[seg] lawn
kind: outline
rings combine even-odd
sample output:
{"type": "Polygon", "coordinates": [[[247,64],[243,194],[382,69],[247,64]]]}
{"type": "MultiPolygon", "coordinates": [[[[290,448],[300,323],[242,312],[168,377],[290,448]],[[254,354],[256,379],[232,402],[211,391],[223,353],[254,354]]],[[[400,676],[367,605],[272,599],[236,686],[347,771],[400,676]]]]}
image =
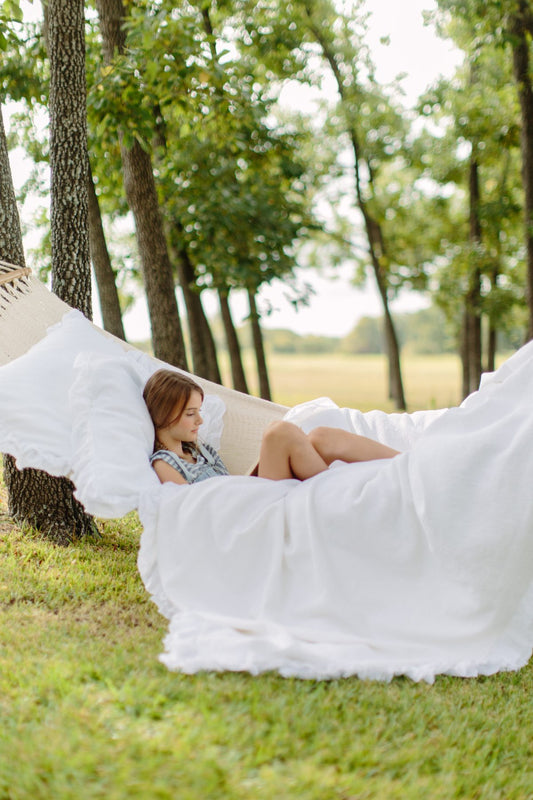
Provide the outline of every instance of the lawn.
{"type": "MultiPolygon", "coordinates": [[[[0,485],[0,800],[130,799],[230,800],[356,800],[404,800],[466,798],[521,800],[533,797],[533,663],[519,672],[472,680],[440,678],[432,686],[398,678],[387,685],[350,679],[325,682],[286,680],[275,675],[217,674],[183,675],[169,672],[157,661],[166,627],[142,585],[136,566],[140,529],[136,515],[100,525],[102,538],[64,548],[53,546],[31,531],[18,529],[6,516],[5,490],[0,485]]],[[[278,398],[286,403],[299,390],[297,381],[278,398]]],[[[282,378],[273,370],[273,385],[282,378]]],[[[333,398],[343,406],[342,393],[333,398]]],[[[341,380],[334,389],[343,392],[341,380]]]]}

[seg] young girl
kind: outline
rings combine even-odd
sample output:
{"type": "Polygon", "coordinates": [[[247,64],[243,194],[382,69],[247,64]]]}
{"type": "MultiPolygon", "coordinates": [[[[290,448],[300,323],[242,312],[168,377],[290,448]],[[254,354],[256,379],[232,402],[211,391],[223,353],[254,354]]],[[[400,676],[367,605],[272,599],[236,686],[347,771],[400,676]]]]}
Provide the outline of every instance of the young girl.
{"type": "MultiPolygon", "coordinates": [[[[200,412],[204,396],[202,388],[189,378],[172,370],[161,369],[155,372],[146,384],[143,395],[155,428],[155,443],[151,463],[161,482],[194,483],[212,477],[230,474],[218,454],[211,446],[198,442],[198,430],[203,421],[200,412]]],[[[326,470],[333,461],[341,460],[349,463],[394,457],[399,452],[376,441],[335,428],[319,427],[307,434],[291,422],[279,421],[270,424],[263,435],[258,465],[253,474],[274,480],[293,478],[304,480],[326,470]]]]}

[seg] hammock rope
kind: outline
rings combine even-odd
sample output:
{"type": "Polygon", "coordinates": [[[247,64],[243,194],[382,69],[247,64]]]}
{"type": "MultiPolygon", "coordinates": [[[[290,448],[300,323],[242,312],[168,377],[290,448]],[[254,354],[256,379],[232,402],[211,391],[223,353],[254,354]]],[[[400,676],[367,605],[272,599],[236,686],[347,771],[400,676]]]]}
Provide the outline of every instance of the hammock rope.
{"type": "Polygon", "coordinates": [[[19,267],[0,260],[0,313],[5,310],[10,303],[17,299],[18,294],[31,291],[30,277],[32,273],[31,269],[26,267],[19,267]]]}

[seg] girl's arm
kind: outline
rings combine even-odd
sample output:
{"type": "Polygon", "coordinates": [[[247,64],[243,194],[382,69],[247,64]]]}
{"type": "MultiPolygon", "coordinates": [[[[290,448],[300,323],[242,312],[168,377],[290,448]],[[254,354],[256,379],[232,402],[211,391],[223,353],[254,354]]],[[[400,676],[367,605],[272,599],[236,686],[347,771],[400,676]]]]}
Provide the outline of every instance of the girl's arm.
{"type": "Polygon", "coordinates": [[[187,484],[188,482],[181,474],[181,473],[169,464],[161,459],[158,459],[154,461],[152,465],[161,483],[172,482],[179,484],[187,484]]]}

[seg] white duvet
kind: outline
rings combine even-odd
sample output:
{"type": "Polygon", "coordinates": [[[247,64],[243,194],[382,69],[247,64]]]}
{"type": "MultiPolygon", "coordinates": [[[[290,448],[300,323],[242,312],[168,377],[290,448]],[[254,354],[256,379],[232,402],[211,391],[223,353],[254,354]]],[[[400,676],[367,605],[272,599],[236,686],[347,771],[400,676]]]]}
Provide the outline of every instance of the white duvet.
{"type": "Polygon", "coordinates": [[[392,460],[349,465],[338,464],[308,482],[273,482],[251,478],[218,478],[183,488],[165,486],[158,497],[146,497],[140,506],[144,528],[138,565],[144,582],[170,623],[162,663],[175,670],[245,670],[256,673],[269,669],[304,678],[330,678],[351,675],[385,680],[399,674],[430,681],[439,673],[470,676],[517,668],[529,661],[533,643],[533,347],[524,348],[460,408],[412,415],[361,414],[320,401],[292,410],[288,417],[308,430],[316,424],[333,424],[378,438],[406,452],[392,460]]]}
{"type": "Polygon", "coordinates": [[[138,507],[143,526],[138,563],[143,582],[169,623],[161,660],[172,670],[244,670],[255,674],[267,670],[304,678],[331,678],[350,675],[386,680],[398,674],[431,681],[437,673],[470,676],[517,668],[527,663],[533,647],[533,343],[518,352],[459,408],[408,415],[340,409],[324,398],[290,410],[288,417],[307,430],[327,423],[383,440],[403,453],[393,460],[348,465],[338,463],[308,482],[275,482],[249,477],[218,477],[191,486],[159,485],[148,463],[151,432],[140,396],[143,382],[156,363],[101,340],[79,315],[70,314],[30,354],[0,369],[0,450],[17,456],[19,466],[32,466],[72,477],[89,512],[111,518],[138,507]],[[54,364],[54,383],[40,382],[54,364]],[[31,380],[41,389],[31,393],[31,380]],[[16,407],[22,392],[27,399],[16,407]]]}

